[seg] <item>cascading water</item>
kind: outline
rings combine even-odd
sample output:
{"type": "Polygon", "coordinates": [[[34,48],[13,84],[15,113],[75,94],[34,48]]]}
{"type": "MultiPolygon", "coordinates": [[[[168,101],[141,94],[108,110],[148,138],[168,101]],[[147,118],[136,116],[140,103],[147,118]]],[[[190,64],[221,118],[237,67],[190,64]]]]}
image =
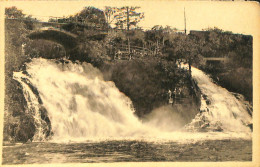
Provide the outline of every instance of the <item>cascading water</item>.
{"type": "MultiPolygon", "coordinates": [[[[209,139],[212,132],[203,133],[182,131],[176,132],[163,131],[162,127],[153,127],[148,123],[141,123],[135,115],[132,106],[131,100],[118,90],[113,82],[109,81],[104,81],[101,72],[88,63],[74,63],[67,61],[62,63],[57,61],[38,58],[26,64],[26,74],[19,72],[14,72],[14,79],[21,83],[29,108],[32,108],[35,120],[40,120],[39,104],[37,101],[37,97],[30,88],[25,80],[29,81],[38,91],[42,104],[46,109],[50,120],[53,134],[52,141],[78,141],[101,138],[110,139],[128,138],[141,139],[154,139],[156,138],[179,141],[186,138],[195,140],[205,138],[209,139]]],[[[241,131],[237,137],[248,137],[249,129],[246,124],[250,123],[251,118],[247,113],[242,103],[238,100],[228,91],[216,85],[200,70],[193,68],[193,76],[197,81],[202,93],[206,95],[211,102],[210,105],[203,104],[202,107],[207,107],[210,112],[205,112],[204,116],[210,122],[220,122],[224,132],[234,132],[241,131]]],[[[214,132],[213,138],[231,137],[226,133],[214,132]]],[[[198,115],[186,128],[191,129],[195,122],[202,119],[202,115],[198,115]]],[[[38,133],[42,133],[40,122],[37,127],[38,133]]],[[[153,120],[150,122],[159,122],[153,120]]],[[[164,117],[168,120],[167,116],[164,117]]]]}
{"type": "Polygon", "coordinates": [[[188,128],[193,129],[197,127],[201,127],[207,129],[218,131],[224,130],[227,131],[245,132],[250,131],[248,125],[252,124],[252,118],[250,114],[252,112],[248,106],[242,98],[238,99],[231,93],[225,89],[213,83],[211,78],[201,71],[193,67],[192,68],[192,76],[197,82],[202,94],[201,107],[200,112],[191,123],[186,126],[188,128]]]}
{"type": "Polygon", "coordinates": [[[40,99],[39,98],[32,90],[30,86],[31,86],[31,83],[25,78],[27,78],[26,75],[21,72],[15,72],[13,76],[13,79],[17,80],[22,86],[24,94],[24,96],[26,100],[28,108],[26,112],[34,117],[34,125],[36,126],[36,130],[33,140],[39,141],[40,140],[45,140],[45,137],[43,127],[49,128],[48,127],[46,124],[47,123],[43,121],[41,117],[41,110],[40,112],[41,105],[39,102],[40,99]]]}
{"type": "MultiPolygon", "coordinates": [[[[103,81],[101,73],[89,64],[85,63],[81,65],[71,63],[65,64],[60,63],[58,64],[53,61],[49,61],[44,59],[34,59],[27,67],[28,76],[24,75],[19,75],[22,77],[27,79],[38,89],[40,96],[47,111],[52,124],[53,140],[71,139],[70,140],[88,137],[88,138],[97,137],[112,137],[129,135],[136,131],[137,133],[140,128],[141,124],[133,114],[134,110],[131,107],[131,101],[125,95],[118,91],[113,82],[107,82],[103,81]]],[[[26,99],[29,101],[36,101],[32,99],[26,99]]],[[[30,96],[35,96],[31,91],[30,96]]],[[[17,72],[14,76],[18,76],[17,72]]]]}

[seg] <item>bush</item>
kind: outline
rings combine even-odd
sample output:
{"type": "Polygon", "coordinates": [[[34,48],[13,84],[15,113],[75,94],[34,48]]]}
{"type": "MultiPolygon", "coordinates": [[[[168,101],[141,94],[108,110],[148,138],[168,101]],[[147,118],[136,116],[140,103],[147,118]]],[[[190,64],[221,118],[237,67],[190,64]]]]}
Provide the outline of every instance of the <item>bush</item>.
{"type": "MultiPolygon", "coordinates": [[[[168,90],[174,90],[175,87],[183,87],[183,91],[186,87],[188,92],[184,92],[183,97],[187,98],[188,97],[190,101],[195,100],[189,97],[192,92],[191,89],[190,79],[187,71],[183,70],[183,71],[176,69],[175,63],[171,62],[163,61],[159,58],[151,58],[149,59],[140,59],[128,61],[119,61],[106,68],[111,68],[111,80],[115,82],[116,85],[119,90],[127,95],[132,101],[137,114],[140,118],[149,113],[154,109],[164,105],[168,104],[168,90]]],[[[107,71],[105,68],[103,71],[107,71]]]]}
{"type": "Polygon", "coordinates": [[[225,73],[221,73],[217,75],[219,79],[218,83],[222,86],[233,92],[236,92],[244,95],[246,99],[252,102],[253,87],[252,82],[252,70],[250,69],[245,68],[241,67],[242,68],[238,68],[233,71],[234,70],[225,73]]]}
{"type": "Polygon", "coordinates": [[[79,46],[69,53],[70,55],[69,59],[75,61],[77,60],[83,62],[87,62],[92,64],[97,67],[99,67],[104,63],[102,62],[107,61],[111,59],[107,56],[106,50],[104,49],[104,45],[102,41],[83,41],[78,45],[79,46]]]}
{"type": "Polygon", "coordinates": [[[66,54],[65,50],[63,46],[54,42],[45,40],[35,40],[28,42],[28,43],[25,48],[25,53],[28,57],[33,58],[41,57],[43,58],[50,59],[54,59],[65,58],[66,54]]]}

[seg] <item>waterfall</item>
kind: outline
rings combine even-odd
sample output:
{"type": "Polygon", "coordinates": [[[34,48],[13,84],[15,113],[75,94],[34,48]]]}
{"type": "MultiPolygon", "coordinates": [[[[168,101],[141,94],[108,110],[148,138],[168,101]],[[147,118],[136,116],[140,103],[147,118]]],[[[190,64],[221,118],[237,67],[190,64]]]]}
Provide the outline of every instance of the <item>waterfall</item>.
{"type": "MultiPolygon", "coordinates": [[[[134,114],[134,110],[132,108],[132,104],[130,99],[118,90],[113,82],[105,82],[100,72],[90,64],[86,63],[79,64],[75,63],[67,62],[65,64],[43,59],[33,59],[31,63],[27,64],[27,71],[28,75],[19,75],[23,73],[19,72],[14,74],[15,78],[23,78],[29,80],[37,89],[42,100],[44,106],[48,112],[48,115],[51,121],[54,140],[60,140],[68,138],[82,138],[103,137],[130,136],[138,131],[142,125],[134,114]]],[[[25,90],[25,97],[31,97],[26,99],[29,103],[29,108],[32,106],[38,106],[37,99],[34,94],[26,84],[20,80],[16,79],[21,83],[25,90]]],[[[35,119],[39,119],[39,113],[37,107],[35,107],[35,119]]]]}
{"type": "MultiPolygon", "coordinates": [[[[186,138],[191,139],[196,139],[209,138],[213,129],[208,129],[207,133],[176,131],[169,131],[163,129],[176,129],[174,128],[165,128],[167,123],[160,127],[159,123],[165,120],[170,121],[169,119],[175,116],[160,115],[160,121],[156,121],[156,115],[150,123],[143,123],[134,115],[134,111],[131,100],[121,92],[117,88],[113,82],[104,80],[101,72],[88,63],[83,63],[66,61],[62,62],[53,60],[48,60],[41,58],[37,58],[26,64],[26,71],[20,72],[14,72],[14,78],[22,85],[25,97],[30,111],[33,115],[36,123],[37,133],[34,139],[35,141],[40,140],[41,133],[43,133],[42,127],[44,123],[41,119],[41,112],[38,105],[42,105],[46,110],[51,123],[52,135],[52,141],[78,141],[101,138],[110,139],[127,138],[156,139],[158,138],[178,141],[186,138]],[[30,86],[30,84],[38,90],[37,96],[30,86]],[[156,127],[150,124],[156,122],[156,127]],[[40,99],[42,104],[38,103],[40,99]]],[[[221,128],[224,132],[237,132],[237,131],[248,132],[247,124],[251,122],[251,118],[247,113],[242,103],[226,90],[216,85],[200,70],[193,68],[192,71],[194,79],[197,80],[199,86],[202,92],[210,102],[210,104],[206,104],[205,100],[202,100],[202,108],[209,111],[198,114],[191,123],[186,126],[186,129],[193,129],[190,127],[196,127],[196,122],[201,121],[205,117],[210,124],[212,126],[218,123],[221,128]]],[[[226,133],[219,134],[214,134],[210,136],[214,138],[231,137],[226,133]]],[[[239,137],[248,137],[248,135],[240,133],[239,137]]],[[[161,113],[170,113],[168,111],[161,113]]]]}
{"type": "Polygon", "coordinates": [[[200,127],[200,128],[209,129],[217,131],[225,130],[226,131],[234,131],[239,132],[239,131],[243,132],[250,131],[248,125],[252,124],[251,112],[249,108],[247,103],[241,98],[235,98],[234,94],[212,82],[212,79],[200,70],[192,66],[192,74],[193,78],[197,81],[198,86],[200,89],[202,94],[201,103],[201,107],[200,112],[191,123],[186,126],[187,128],[192,129],[200,127]]]}
{"type": "Polygon", "coordinates": [[[40,112],[41,105],[39,102],[40,99],[39,98],[33,91],[30,83],[29,80],[25,79],[28,77],[26,75],[21,72],[15,72],[13,76],[13,79],[17,80],[22,86],[24,94],[24,96],[26,100],[28,109],[27,109],[26,113],[32,115],[34,119],[34,123],[36,127],[36,130],[33,140],[39,141],[40,140],[45,140],[44,129],[43,127],[49,128],[48,127],[46,124],[47,123],[43,121],[41,117],[41,110],[40,112]]]}

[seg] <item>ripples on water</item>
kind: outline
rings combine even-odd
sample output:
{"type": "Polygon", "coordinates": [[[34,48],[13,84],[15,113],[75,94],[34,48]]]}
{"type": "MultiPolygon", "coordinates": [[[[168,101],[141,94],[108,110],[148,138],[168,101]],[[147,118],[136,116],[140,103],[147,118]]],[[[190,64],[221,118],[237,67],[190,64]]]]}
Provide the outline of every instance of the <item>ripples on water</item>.
{"type": "Polygon", "coordinates": [[[43,142],[36,143],[18,144],[14,145],[10,144],[5,144],[3,148],[3,164],[30,164],[37,163],[41,164],[48,163],[88,163],[111,162],[130,162],[163,161],[241,161],[252,161],[252,140],[226,140],[215,140],[201,141],[186,143],[167,142],[163,143],[139,141],[134,140],[132,141],[110,141],[96,142],[74,143],[67,143],[67,144],[43,142]]]}

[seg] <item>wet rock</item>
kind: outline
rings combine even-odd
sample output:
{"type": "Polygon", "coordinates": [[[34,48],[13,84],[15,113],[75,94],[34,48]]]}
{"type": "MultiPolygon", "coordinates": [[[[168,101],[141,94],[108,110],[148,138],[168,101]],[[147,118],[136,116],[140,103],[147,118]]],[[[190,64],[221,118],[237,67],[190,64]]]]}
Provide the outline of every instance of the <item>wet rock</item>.
{"type": "Polygon", "coordinates": [[[217,121],[213,126],[216,128],[214,129],[212,130],[214,131],[218,131],[219,132],[223,131],[222,124],[221,122],[217,121]]]}
{"type": "Polygon", "coordinates": [[[206,123],[200,126],[202,127],[200,128],[204,129],[210,126],[209,123],[206,123]]]}
{"type": "Polygon", "coordinates": [[[222,132],[224,130],[219,126],[212,131],[215,131],[222,132]]]}
{"type": "Polygon", "coordinates": [[[247,125],[251,130],[252,132],[253,130],[253,124],[252,123],[247,125]]]}
{"type": "Polygon", "coordinates": [[[39,110],[41,114],[41,119],[45,122],[44,124],[45,126],[43,127],[44,131],[45,137],[47,137],[51,135],[51,122],[48,116],[47,110],[42,106],[40,106],[39,110]]]}
{"type": "Polygon", "coordinates": [[[35,125],[34,124],[34,120],[32,116],[28,115],[25,115],[21,116],[20,120],[20,124],[15,128],[14,137],[15,141],[24,142],[24,143],[28,141],[28,140],[32,140],[33,137],[35,133],[36,129],[35,125]]]}
{"type": "Polygon", "coordinates": [[[206,100],[206,104],[209,105],[212,103],[208,100],[206,100]]]}

